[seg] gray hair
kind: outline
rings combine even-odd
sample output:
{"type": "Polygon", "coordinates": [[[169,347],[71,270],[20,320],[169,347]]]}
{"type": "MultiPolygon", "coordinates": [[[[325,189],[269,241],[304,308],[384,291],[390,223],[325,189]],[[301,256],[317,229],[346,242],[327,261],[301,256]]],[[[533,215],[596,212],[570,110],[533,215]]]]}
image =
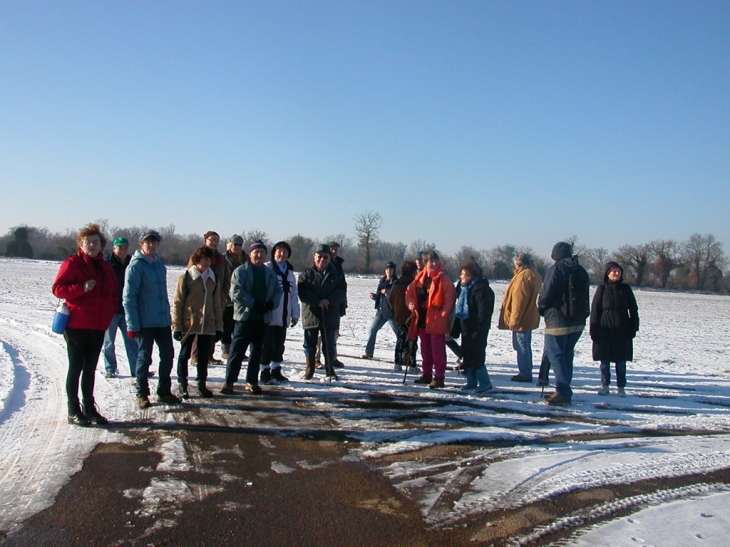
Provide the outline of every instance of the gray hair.
{"type": "Polygon", "coordinates": [[[533,260],[529,254],[522,252],[518,252],[514,258],[514,262],[516,266],[522,266],[529,267],[533,265],[533,260]]]}

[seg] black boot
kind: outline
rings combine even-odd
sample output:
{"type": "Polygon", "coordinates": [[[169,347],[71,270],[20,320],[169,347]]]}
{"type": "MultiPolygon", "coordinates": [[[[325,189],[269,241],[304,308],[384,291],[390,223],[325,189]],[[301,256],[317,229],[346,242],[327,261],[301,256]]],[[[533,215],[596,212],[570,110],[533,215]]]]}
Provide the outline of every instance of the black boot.
{"type": "Polygon", "coordinates": [[[205,381],[198,381],[198,385],[197,383],[199,393],[202,398],[209,398],[213,397],[213,393],[207,388],[206,383],[205,381]]]}
{"type": "Polygon", "coordinates": [[[334,369],[336,358],[335,356],[330,356],[326,361],[325,365],[326,375],[329,380],[333,380],[335,381],[339,379],[335,372],[334,369]]]}
{"type": "Polygon", "coordinates": [[[180,397],[183,399],[189,399],[188,383],[187,380],[179,380],[179,389],[180,397]]]}
{"type": "Polygon", "coordinates": [[[313,378],[315,370],[315,356],[306,356],[306,368],[304,378],[305,380],[309,380],[313,378]]]}
{"type": "Polygon", "coordinates": [[[91,425],[89,420],[82,412],[79,404],[77,403],[69,403],[68,408],[68,423],[74,425],[82,426],[83,427],[87,427],[91,425]]]}
{"type": "Polygon", "coordinates": [[[95,402],[93,400],[89,402],[84,402],[83,409],[83,413],[84,415],[90,423],[100,425],[108,425],[108,419],[101,415],[97,410],[95,402]]]}

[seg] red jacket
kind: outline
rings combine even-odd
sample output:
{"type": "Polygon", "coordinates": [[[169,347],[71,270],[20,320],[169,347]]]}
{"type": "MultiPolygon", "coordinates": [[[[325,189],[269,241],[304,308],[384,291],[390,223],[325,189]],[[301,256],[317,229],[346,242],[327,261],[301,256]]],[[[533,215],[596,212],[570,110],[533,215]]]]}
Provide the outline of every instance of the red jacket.
{"type": "Polygon", "coordinates": [[[117,310],[117,279],[114,270],[105,260],[102,252],[93,258],[80,250],[76,254],[71,256],[62,263],[52,288],[53,293],[57,298],[65,299],[70,312],[68,327],[80,329],[98,330],[102,331],[108,328],[117,310]],[[97,282],[92,291],[84,292],[84,283],[92,278],[97,282]]]}
{"type": "MultiPolygon", "coordinates": [[[[451,330],[452,316],[456,300],[456,292],[453,283],[446,273],[443,265],[439,264],[438,270],[431,275],[431,283],[428,295],[428,301],[425,322],[425,329],[428,334],[449,334],[451,330]]],[[[406,303],[409,306],[414,303],[417,309],[419,307],[418,290],[423,287],[426,277],[430,275],[427,267],[417,274],[415,279],[408,287],[406,291],[406,303]]]]}

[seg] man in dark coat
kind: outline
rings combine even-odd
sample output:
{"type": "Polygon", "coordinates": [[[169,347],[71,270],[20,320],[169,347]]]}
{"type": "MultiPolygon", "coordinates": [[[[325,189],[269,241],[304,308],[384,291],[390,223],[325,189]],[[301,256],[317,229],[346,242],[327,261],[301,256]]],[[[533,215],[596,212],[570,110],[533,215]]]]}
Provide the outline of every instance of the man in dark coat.
{"type": "MultiPolygon", "coordinates": [[[[572,245],[565,242],[558,242],[553,248],[551,255],[555,263],[547,269],[538,301],[538,311],[545,320],[545,349],[556,376],[556,391],[545,401],[552,405],[570,405],[572,400],[572,391],[571,387],[573,368],[574,348],[585,326],[585,318],[567,317],[564,312],[565,301],[571,270],[579,268],[577,256],[572,256],[572,245]]],[[[583,301],[588,302],[588,289],[586,285],[584,294],[580,295],[583,301]]]]}
{"type": "Polygon", "coordinates": [[[335,337],[340,324],[341,306],[345,301],[347,287],[343,273],[330,262],[330,246],[322,244],[317,247],[314,254],[313,266],[300,273],[298,280],[298,291],[302,306],[302,325],[304,329],[304,348],[306,363],[305,379],[310,379],[314,376],[316,347],[320,331],[323,336],[323,352],[325,356],[325,365],[327,377],[338,379],[333,369],[336,354],[335,337]]]}

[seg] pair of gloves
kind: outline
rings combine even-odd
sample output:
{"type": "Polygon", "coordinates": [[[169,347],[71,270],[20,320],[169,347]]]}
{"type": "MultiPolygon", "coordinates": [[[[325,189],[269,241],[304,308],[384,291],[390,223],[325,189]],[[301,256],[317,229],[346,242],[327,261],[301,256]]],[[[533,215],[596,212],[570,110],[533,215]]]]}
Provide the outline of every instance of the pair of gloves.
{"type": "Polygon", "coordinates": [[[274,309],[274,305],[273,301],[259,302],[261,301],[255,301],[252,307],[252,310],[262,314],[270,311],[274,309]]]}

